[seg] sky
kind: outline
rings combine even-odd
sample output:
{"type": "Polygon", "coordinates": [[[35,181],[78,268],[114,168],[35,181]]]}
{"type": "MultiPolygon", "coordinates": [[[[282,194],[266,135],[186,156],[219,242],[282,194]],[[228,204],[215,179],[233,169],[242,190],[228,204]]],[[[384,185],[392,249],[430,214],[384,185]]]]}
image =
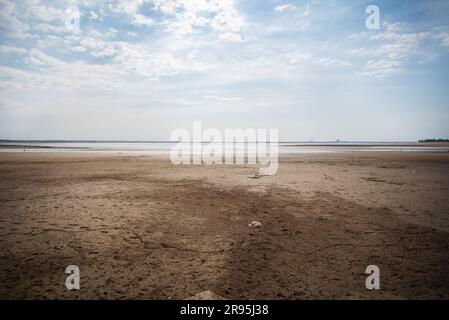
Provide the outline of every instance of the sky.
{"type": "Polygon", "coordinates": [[[449,138],[449,1],[409,1],[285,0],[112,0],[108,1],[64,0],[0,0],[0,139],[149,140],[169,140],[170,134],[176,128],[192,129],[192,121],[199,120],[204,128],[278,129],[280,141],[413,141],[425,138],[449,138]],[[379,9],[379,29],[368,28],[366,7],[375,4],[379,9]]]}

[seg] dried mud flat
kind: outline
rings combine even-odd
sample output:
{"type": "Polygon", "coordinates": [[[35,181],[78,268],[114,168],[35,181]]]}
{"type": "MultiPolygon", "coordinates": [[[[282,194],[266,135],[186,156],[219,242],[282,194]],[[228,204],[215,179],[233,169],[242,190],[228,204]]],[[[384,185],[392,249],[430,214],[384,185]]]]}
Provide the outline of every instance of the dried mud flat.
{"type": "Polygon", "coordinates": [[[394,298],[449,298],[449,209],[447,197],[449,193],[449,154],[408,154],[396,153],[316,155],[300,155],[281,159],[279,173],[272,177],[259,177],[257,168],[250,166],[174,166],[168,160],[154,157],[86,153],[80,154],[4,154],[0,157],[0,298],[183,299],[207,289],[229,299],[394,298]],[[81,272],[81,290],[71,292],[65,288],[65,267],[71,264],[79,265],[81,272]],[[368,291],[365,287],[365,267],[372,264],[378,265],[381,272],[381,290],[368,291]],[[258,229],[247,226],[254,219],[262,224],[258,229]]]}

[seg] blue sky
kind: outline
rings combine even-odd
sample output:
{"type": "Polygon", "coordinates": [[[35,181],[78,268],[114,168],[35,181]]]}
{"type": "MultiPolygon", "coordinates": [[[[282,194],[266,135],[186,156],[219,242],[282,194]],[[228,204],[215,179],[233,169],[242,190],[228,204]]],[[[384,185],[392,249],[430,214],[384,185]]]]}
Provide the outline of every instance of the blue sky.
{"type": "Polygon", "coordinates": [[[449,1],[348,1],[326,0],[301,1],[247,0],[116,0],[106,1],[62,0],[50,1],[28,0],[18,1],[0,0],[0,139],[80,139],[167,140],[174,128],[191,128],[193,120],[201,120],[204,128],[276,128],[283,141],[370,140],[374,141],[389,140],[403,141],[435,137],[449,138],[449,1]],[[367,30],[365,8],[373,3],[380,9],[380,29],[367,30]],[[74,22],[75,13],[79,11],[79,29],[74,22]]]}

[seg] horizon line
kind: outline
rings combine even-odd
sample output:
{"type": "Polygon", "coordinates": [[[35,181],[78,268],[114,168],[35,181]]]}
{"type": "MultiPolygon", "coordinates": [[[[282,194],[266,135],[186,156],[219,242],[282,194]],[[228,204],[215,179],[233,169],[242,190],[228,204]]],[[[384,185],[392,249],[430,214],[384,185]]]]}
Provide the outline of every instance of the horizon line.
{"type": "MultiPolygon", "coordinates": [[[[0,139],[0,143],[28,142],[31,143],[176,143],[182,141],[158,140],[127,140],[101,139],[97,140],[93,139],[0,139]]],[[[310,140],[307,141],[303,140],[294,140],[278,141],[278,143],[303,143],[307,144],[320,143],[339,143],[343,144],[348,143],[414,143],[425,142],[428,140],[449,140],[445,138],[434,138],[430,139],[408,140],[338,140],[340,139],[332,140],[316,140],[318,141],[310,140]]],[[[190,140],[189,142],[194,142],[209,143],[214,141],[194,141],[190,140]]],[[[251,141],[243,141],[245,143],[249,143],[251,141]]],[[[254,143],[259,141],[253,141],[250,143],[254,143]]],[[[240,140],[238,143],[243,143],[240,140]]],[[[270,142],[268,139],[266,142],[270,142]]]]}

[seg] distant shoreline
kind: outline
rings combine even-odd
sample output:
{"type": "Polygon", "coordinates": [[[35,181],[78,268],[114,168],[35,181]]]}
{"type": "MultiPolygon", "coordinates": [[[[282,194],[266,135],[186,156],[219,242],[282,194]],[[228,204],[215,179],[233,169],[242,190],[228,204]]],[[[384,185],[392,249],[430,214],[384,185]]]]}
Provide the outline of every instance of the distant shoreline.
{"type": "MultiPolygon", "coordinates": [[[[279,146],[283,147],[365,147],[363,146],[372,147],[449,147],[449,142],[333,142],[278,142],[279,146]]],[[[108,144],[118,143],[151,144],[174,144],[179,143],[174,141],[166,142],[151,142],[111,141],[57,141],[59,142],[51,141],[23,141],[24,145],[19,141],[14,141],[15,143],[8,142],[0,140],[0,149],[21,149],[19,148],[27,149],[89,149],[91,148],[80,146],[60,146],[57,144],[72,143],[84,143],[99,144],[103,143],[108,144]]],[[[208,144],[211,142],[202,142],[202,144],[208,144]]]]}
{"type": "MultiPolygon", "coordinates": [[[[304,143],[293,144],[289,144],[286,146],[302,146],[300,147],[308,146],[312,146],[335,147],[359,147],[363,146],[376,147],[415,147],[413,146],[420,147],[449,147],[449,142],[421,142],[399,143],[392,142],[380,143],[375,142],[373,143],[368,142],[354,143],[310,143],[302,144],[304,143]]],[[[282,143],[279,144],[282,145],[282,143]]]]}
{"type": "Polygon", "coordinates": [[[89,149],[85,147],[76,147],[58,146],[36,145],[14,144],[4,144],[0,143],[0,149],[89,149]]]}

